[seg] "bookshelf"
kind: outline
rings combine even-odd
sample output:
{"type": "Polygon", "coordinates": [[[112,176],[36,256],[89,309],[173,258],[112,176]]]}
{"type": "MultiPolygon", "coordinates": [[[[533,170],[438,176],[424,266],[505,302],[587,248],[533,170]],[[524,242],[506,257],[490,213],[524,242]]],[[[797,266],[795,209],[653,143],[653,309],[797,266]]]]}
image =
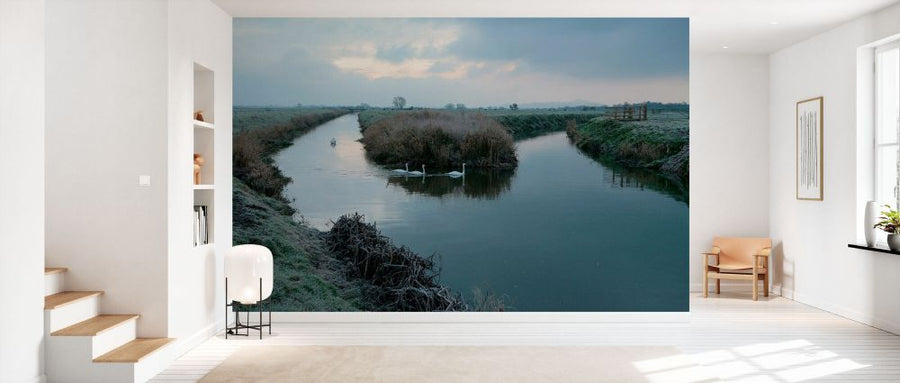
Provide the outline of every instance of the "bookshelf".
{"type": "Polygon", "coordinates": [[[200,169],[201,184],[192,183],[194,206],[205,206],[205,217],[200,217],[202,224],[197,224],[198,214],[192,213],[192,227],[195,246],[213,246],[215,237],[215,191],[216,187],[215,170],[215,114],[214,85],[215,73],[210,69],[194,62],[193,106],[194,110],[190,117],[192,121],[193,131],[193,152],[201,155],[205,162],[200,169]],[[202,111],[203,121],[198,120],[194,114],[198,111],[202,111]],[[198,234],[197,230],[206,231],[206,235],[198,234]]]}

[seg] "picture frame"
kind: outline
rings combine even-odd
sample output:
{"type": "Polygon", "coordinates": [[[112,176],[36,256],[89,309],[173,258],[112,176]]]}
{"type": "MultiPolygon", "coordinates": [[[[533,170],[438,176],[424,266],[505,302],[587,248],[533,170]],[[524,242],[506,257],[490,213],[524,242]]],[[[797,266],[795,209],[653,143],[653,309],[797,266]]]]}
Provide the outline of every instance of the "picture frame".
{"type": "Polygon", "coordinates": [[[823,201],[823,190],[824,173],[823,152],[824,98],[820,96],[796,102],[795,119],[795,149],[796,200],[823,201]]]}

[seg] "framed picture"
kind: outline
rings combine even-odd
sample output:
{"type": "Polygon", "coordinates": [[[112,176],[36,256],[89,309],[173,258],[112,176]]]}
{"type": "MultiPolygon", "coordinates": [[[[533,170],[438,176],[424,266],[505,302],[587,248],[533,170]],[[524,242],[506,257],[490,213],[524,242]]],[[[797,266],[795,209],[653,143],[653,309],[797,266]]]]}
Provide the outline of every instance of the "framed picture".
{"type": "Polygon", "coordinates": [[[797,102],[796,107],[796,197],[799,200],[823,200],[823,96],[797,102]]]}

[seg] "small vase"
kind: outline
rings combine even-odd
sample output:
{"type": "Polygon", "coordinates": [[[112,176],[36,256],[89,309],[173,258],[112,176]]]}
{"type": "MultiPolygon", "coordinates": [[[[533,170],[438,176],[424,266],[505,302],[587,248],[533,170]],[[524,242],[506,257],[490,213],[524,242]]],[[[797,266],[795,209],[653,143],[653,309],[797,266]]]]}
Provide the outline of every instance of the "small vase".
{"type": "Polygon", "coordinates": [[[900,234],[888,234],[887,237],[887,241],[888,245],[891,250],[896,252],[900,252],[900,234]]]}
{"type": "Polygon", "coordinates": [[[875,245],[877,237],[877,230],[874,226],[880,213],[878,203],[875,201],[868,201],[865,208],[864,231],[865,239],[867,246],[872,247],[875,245]]]}

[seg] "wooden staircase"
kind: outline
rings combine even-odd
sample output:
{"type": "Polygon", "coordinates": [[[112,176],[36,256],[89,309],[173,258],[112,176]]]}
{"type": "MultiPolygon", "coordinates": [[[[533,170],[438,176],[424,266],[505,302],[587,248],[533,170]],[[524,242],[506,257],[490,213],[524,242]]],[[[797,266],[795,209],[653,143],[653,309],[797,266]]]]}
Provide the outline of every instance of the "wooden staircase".
{"type": "Polygon", "coordinates": [[[51,383],[58,382],[145,382],[159,372],[174,358],[172,347],[166,347],[175,339],[167,338],[136,338],[138,314],[101,314],[100,305],[103,291],[64,291],[64,276],[69,271],[65,268],[45,268],[45,306],[44,310],[46,345],[45,355],[47,380],[51,383]]]}

